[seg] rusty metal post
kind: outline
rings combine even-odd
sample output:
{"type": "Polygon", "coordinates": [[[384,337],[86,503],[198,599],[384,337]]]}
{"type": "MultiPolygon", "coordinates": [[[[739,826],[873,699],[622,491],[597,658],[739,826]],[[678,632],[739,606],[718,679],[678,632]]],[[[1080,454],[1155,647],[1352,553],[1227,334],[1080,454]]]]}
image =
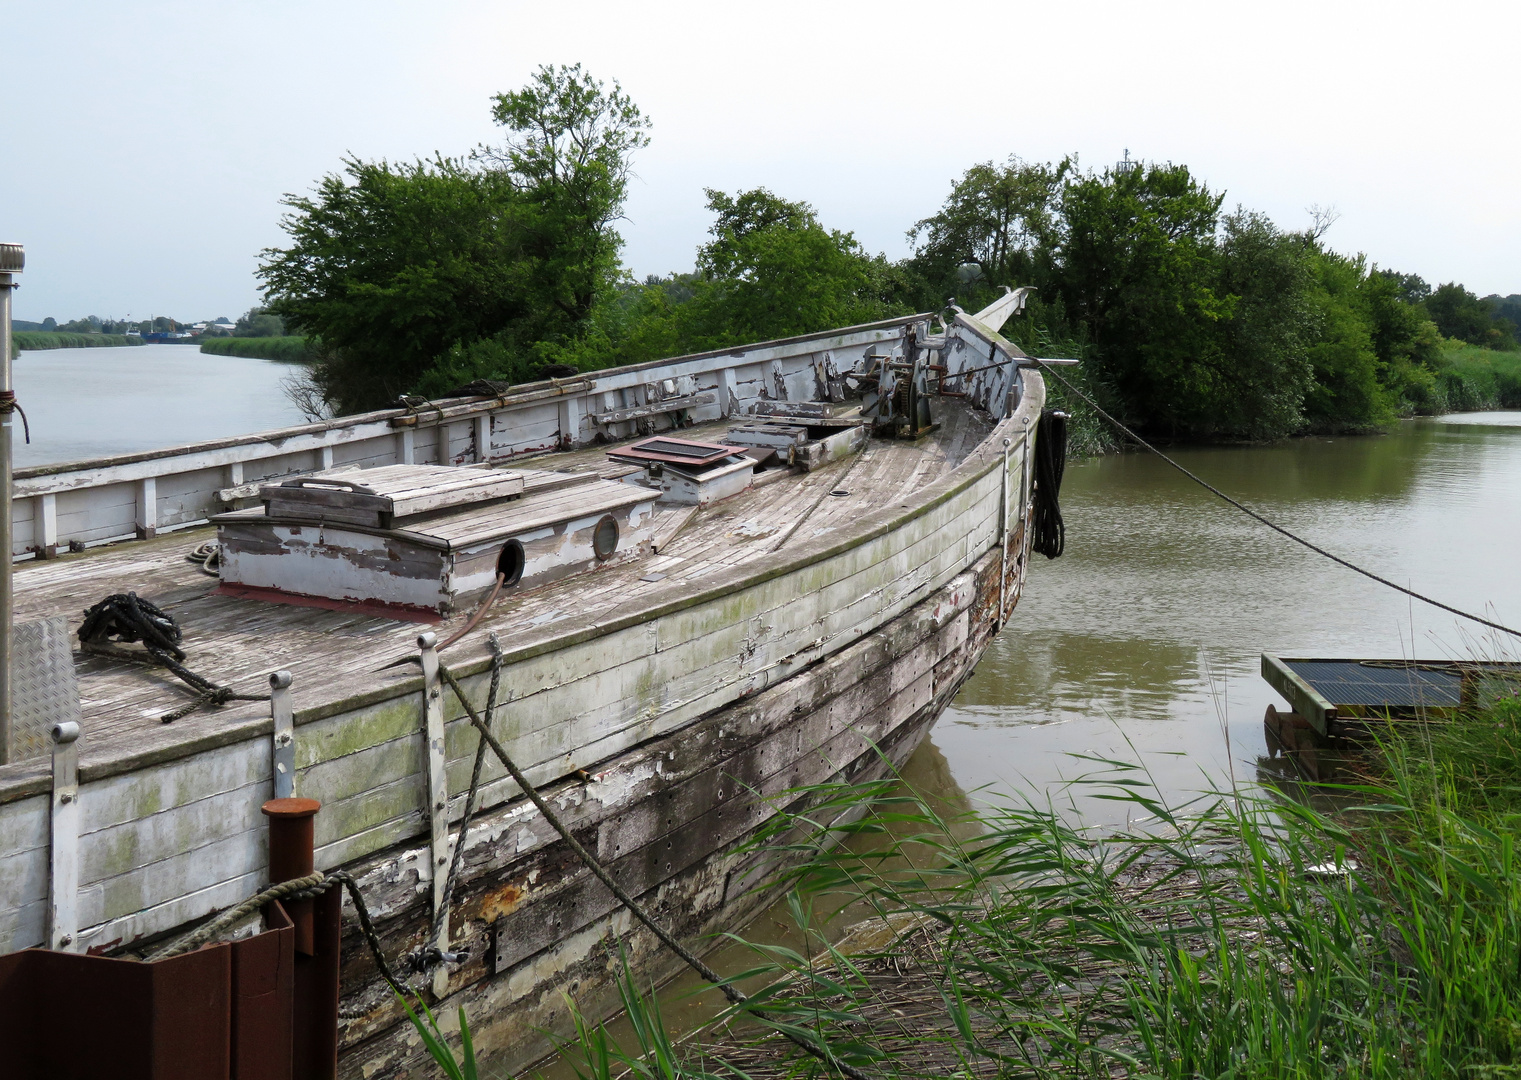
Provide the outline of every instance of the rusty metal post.
{"type": "MultiPolygon", "coordinates": [[[[261,809],[269,819],[269,877],[272,884],[310,875],[314,869],[314,817],[322,805],[317,800],[300,798],[277,798],[265,802],[261,809]]],[[[295,927],[295,947],[298,954],[312,955],[315,949],[313,919],[313,899],[283,901],[295,927]]]]}
{"type": "MultiPolygon", "coordinates": [[[[341,890],[332,887],[314,899],[283,902],[295,928],[295,969],[292,1080],[335,1080],[337,1073],[339,969],[341,937],[341,890]]],[[[266,801],[261,808],[270,823],[269,852],[271,883],[309,876],[315,868],[314,819],[322,804],[316,800],[303,798],[283,798],[266,801]]]]}

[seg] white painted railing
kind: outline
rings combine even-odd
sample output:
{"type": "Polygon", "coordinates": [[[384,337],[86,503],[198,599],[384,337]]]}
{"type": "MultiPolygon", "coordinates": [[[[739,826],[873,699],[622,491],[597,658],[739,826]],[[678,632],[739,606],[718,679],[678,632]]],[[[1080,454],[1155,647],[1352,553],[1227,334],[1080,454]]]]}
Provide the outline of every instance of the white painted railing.
{"type": "MultiPolygon", "coordinates": [[[[61,550],[131,538],[198,523],[255,495],[261,483],[342,465],[375,466],[399,463],[488,462],[671,427],[678,415],[699,422],[735,415],[757,399],[817,400],[825,382],[851,369],[862,356],[903,335],[914,322],[927,332],[926,316],[920,315],[808,336],[594,372],[581,377],[519,386],[499,397],[453,399],[414,409],[393,409],[280,430],[109,458],[16,470],[12,557],[51,557],[61,550]]],[[[1002,413],[1002,398],[992,394],[995,416],[1002,413]]],[[[992,345],[983,339],[976,353],[986,356],[992,345]]]]}

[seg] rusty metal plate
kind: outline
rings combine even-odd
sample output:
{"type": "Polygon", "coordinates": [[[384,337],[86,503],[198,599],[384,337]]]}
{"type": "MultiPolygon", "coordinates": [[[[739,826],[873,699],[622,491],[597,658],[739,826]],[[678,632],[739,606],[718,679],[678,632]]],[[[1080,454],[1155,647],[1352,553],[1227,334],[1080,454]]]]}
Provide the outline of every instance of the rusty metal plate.
{"type": "Polygon", "coordinates": [[[51,732],[55,725],[70,721],[77,723],[81,720],[80,700],[73,658],[73,641],[67,618],[51,617],[19,623],[14,628],[12,659],[12,695],[13,711],[10,756],[12,762],[48,755],[52,750],[51,732]]]}

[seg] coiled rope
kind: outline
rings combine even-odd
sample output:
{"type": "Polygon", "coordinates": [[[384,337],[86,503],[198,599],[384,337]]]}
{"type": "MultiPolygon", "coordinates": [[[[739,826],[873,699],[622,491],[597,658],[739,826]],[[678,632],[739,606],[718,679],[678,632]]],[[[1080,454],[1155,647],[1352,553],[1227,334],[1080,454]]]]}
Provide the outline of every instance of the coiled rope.
{"type": "Polygon", "coordinates": [[[199,545],[186,555],[186,560],[197,566],[204,573],[213,577],[219,577],[220,555],[220,544],[216,541],[208,541],[199,545]]]}
{"type": "MultiPolygon", "coordinates": [[[[666,930],[631,896],[625,891],[601,864],[577,839],[522,772],[491,732],[489,726],[471,704],[465,691],[451,671],[440,663],[439,671],[480,736],[481,744],[490,748],[514,780],[572,851],[632,915],[647,927],[657,938],[706,981],[721,991],[732,1006],[746,1006],[749,1000],[747,995],[724,979],[666,930]]],[[[789,1029],[771,1025],[806,1053],[854,1080],[870,1080],[867,1074],[838,1059],[826,1046],[789,1029]]],[[[752,1005],[745,1010],[764,1021],[762,1010],[752,1005]]]]}
{"type": "Polygon", "coordinates": [[[205,707],[219,707],[235,700],[269,701],[269,694],[245,694],[215,683],[183,666],[186,653],[180,647],[182,632],[175,620],[160,608],[132,592],[109,595],[87,610],[77,634],[84,652],[127,662],[166,668],[197,693],[192,703],[160,716],[161,723],[170,723],[205,707]],[[139,642],[144,646],[144,653],[130,651],[116,645],[139,642]]]}
{"type": "Polygon", "coordinates": [[[1032,510],[1032,548],[1050,559],[1059,558],[1064,551],[1065,533],[1064,524],[1059,505],[1059,494],[1064,472],[1067,443],[1067,412],[1048,408],[1043,410],[1037,426],[1034,465],[1035,480],[1032,510]]]}
{"type": "Polygon", "coordinates": [[[1367,578],[1419,601],[1470,621],[1513,636],[1521,637],[1521,631],[1457,608],[1395,583],[1347,560],[1303,538],[1221,491],[1148,442],[1103,409],[1090,397],[1041,360],[1029,358],[1043,370],[1055,378],[1074,395],[1088,404],[1099,415],[1128,437],[1222,500],[1262,524],[1308,549],[1367,578]]]}

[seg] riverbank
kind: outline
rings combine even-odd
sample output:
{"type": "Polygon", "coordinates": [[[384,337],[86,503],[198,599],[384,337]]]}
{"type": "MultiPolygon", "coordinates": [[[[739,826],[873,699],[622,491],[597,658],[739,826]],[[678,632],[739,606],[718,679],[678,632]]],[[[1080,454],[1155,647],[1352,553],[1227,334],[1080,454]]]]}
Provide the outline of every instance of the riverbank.
{"type": "MultiPolygon", "coordinates": [[[[887,846],[843,846],[819,858],[795,882],[796,909],[821,916],[847,889],[880,912],[838,947],[816,936],[804,950],[757,952],[779,983],[768,999],[769,1020],[809,1031],[850,1063],[880,1076],[1221,1076],[1365,1077],[1511,1075],[1521,1057],[1521,875],[1517,875],[1521,701],[1512,695],[1471,716],[1421,727],[1388,728],[1355,773],[1331,790],[1340,809],[1325,813],[1281,792],[1259,795],[1226,791],[1182,808],[1160,804],[1139,771],[1120,764],[1083,784],[1132,807],[1142,828],[1100,835],[1073,825],[1047,805],[1009,801],[975,812],[971,831],[914,793],[883,801],[850,832],[904,837],[887,846]]],[[[740,1019],[666,1048],[689,1077],[739,1068],[753,1080],[789,1075],[803,1064],[792,1046],[751,1021],[740,1019]]],[[[646,1022],[635,1047],[609,1048],[590,1039],[569,1053],[633,1057],[660,1048],[660,1024],[646,1022]]],[[[811,818],[822,822],[882,789],[843,789],[811,818]]]]}
{"type": "Polygon", "coordinates": [[[138,336],[36,331],[14,331],[12,335],[12,346],[13,356],[22,351],[38,351],[80,348],[142,346],[144,342],[138,336]]]}
{"type": "Polygon", "coordinates": [[[244,338],[228,337],[212,338],[201,341],[200,351],[207,354],[271,360],[282,362],[305,362],[314,359],[312,348],[307,338],[299,336],[244,338]]]}
{"type": "MultiPolygon", "coordinates": [[[[1397,422],[1418,417],[1434,417],[1457,413],[1521,409],[1521,350],[1494,350],[1451,339],[1445,340],[1438,368],[1428,376],[1417,399],[1404,401],[1397,422]]],[[[1083,459],[1139,449],[1057,379],[1051,379],[1051,405],[1070,412],[1068,449],[1070,458],[1083,459]]],[[[1102,399],[1104,395],[1093,386],[1082,366],[1062,372],[1082,393],[1102,399]]],[[[1272,445],[1239,440],[1211,441],[1188,441],[1195,446],[1219,445],[1228,446],[1272,445]]],[[[1310,430],[1293,435],[1290,439],[1322,439],[1334,433],[1310,430]]],[[[1371,433],[1387,433],[1393,423],[1371,433]]]]}

